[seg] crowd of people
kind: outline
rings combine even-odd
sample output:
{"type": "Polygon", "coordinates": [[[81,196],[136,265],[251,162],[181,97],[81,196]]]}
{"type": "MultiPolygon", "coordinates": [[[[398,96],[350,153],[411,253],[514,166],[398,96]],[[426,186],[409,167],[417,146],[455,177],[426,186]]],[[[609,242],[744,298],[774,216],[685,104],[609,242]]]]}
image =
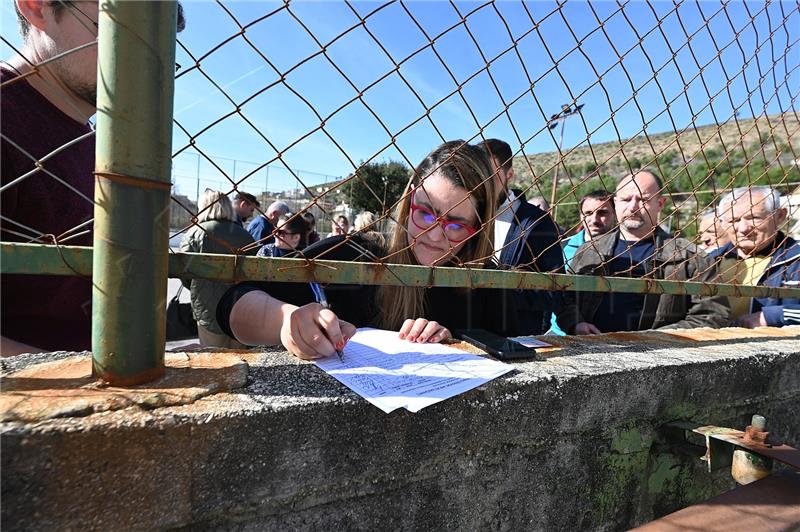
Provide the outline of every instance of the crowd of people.
{"type": "MultiPolygon", "coordinates": [[[[732,190],[700,219],[699,245],[665,231],[658,223],[667,200],[661,177],[646,168],[621,177],[614,191],[596,190],[579,199],[581,228],[565,237],[549,215],[550,207],[542,198],[526,198],[522,191],[510,187],[514,176],[512,149],[502,140],[488,139],[474,145],[457,139],[438,146],[420,162],[393,213],[360,213],[352,227],[344,214],[331,219],[331,233],[322,239],[315,229],[316,221],[310,212],[293,212],[285,202],[273,202],[264,211],[254,195],[238,191],[232,200],[220,191],[207,190],[199,200],[197,223],[185,236],[180,249],[199,253],[249,253],[264,257],[301,257],[346,261],[379,261],[406,265],[472,267],[708,283],[730,282],[784,288],[800,284],[800,245],[782,231],[788,214],[776,189],[754,186],[732,190]],[[381,222],[388,215],[393,222],[387,234],[381,222]]],[[[329,356],[341,349],[359,326],[373,326],[396,330],[401,337],[413,342],[439,342],[450,338],[454,329],[483,328],[505,336],[545,334],[585,334],[667,328],[800,325],[800,303],[797,299],[757,298],[617,292],[355,285],[327,286],[327,305],[320,304],[309,284],[252,281],[233,285],[196,279],[189,283],[200,339],[203,344],[228,347],[280,343],[302,359],[329,356]]],[[[73,54],[60,54],[94,40],[92,29],[64,12],[82,9],[81,15],[97,20],[96,3],[16,2],[24,44],[21,57],[0,66],[4,87],[2,93],[2,240],[27,242],[30,230],[57,240],[68,234],[72,244],[91,244],[94,142],[88,120],[96,111],[96,49],[88,46],[73,54]],[[48,123],[48,135],[35,134],[29,123],[48,123]]],[[[91,281],[78,277],[2,275],[2,355],[60,349],[90,349],[91,281]]]]}
{"type": "MultiPolygon", "coordinates": [[[[377,220],[371,212],[359,215],[352,229],[344,215],[333,218],[331,234],[316,246],[290,248],[306,257],[339,260],[378,260],[391,256],[391,263],[521,269],[542,272],[706,283],[723,282],[779,287],[800,284],[800,246],[780,230],[788,217],[777,190],[756,186],[736,189],[721,198],[717,207],[699,218],[698,244],[670,233],[658,224],[667,200],[664,183],[655,172],[643,169],[622,177],[613,191],[598,188],[579,200],[580,228],[573,235],[563,236],[541,202],[536,206],[508,186],[513,177],[512,154],[509,144],[491,138],[475,146],[457,140],[438,147],[415,169],[413,180],[392,218],[397,222],[386,247],[364,239],[377,220]]],[[[800,324],[800,301],[771,298],[729,298],[717,295],[647,294],[630,292],[513,290],[330,286],[334,312],[315,303],[312,291],[304,285],[247,282],[229,290],[218,306],[218,320],[227,334],[249,344],[281,343],[300,357],[312,358],[331,355],[358,325],[397,329],[412,341],[439,341],[450,336],[453,329],[482,328],[507,336],[550,333],[584,335],[653,329],[738,326],[749,327],[800,324]]]]}

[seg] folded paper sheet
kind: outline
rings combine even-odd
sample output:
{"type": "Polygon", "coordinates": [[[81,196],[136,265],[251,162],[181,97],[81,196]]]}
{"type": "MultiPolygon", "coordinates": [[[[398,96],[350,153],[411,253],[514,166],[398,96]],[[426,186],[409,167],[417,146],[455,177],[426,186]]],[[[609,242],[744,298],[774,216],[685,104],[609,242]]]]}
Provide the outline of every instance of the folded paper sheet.
{"type": "Polygon", "coordinates": [[[371,403],[387,413],[401,407],[413,412],[476,387],[512,370],[513,366],[471,354],[440,344],[420,344],[398,339],[398,332],[373,329],[359,329],[345,347],[343,362],[334,356],[315,362],[320,368],[371,403]]]}

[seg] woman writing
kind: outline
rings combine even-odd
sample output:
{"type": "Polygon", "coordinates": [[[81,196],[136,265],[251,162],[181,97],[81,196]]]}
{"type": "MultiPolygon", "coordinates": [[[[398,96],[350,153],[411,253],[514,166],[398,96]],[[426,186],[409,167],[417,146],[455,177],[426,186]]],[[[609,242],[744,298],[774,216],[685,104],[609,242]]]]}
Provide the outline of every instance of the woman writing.
{"type": "MultiPolygon", "coordinates": [[[[244,283],[230,289],[218,306],[218,317],[226,332],[246,344],[253,345],[282,343],[289,351],[301,358],[311,359],[334,355],[355,332],[355,326],[370,326],[399,331],[400,338],[415,342],[439,342],[451,337],[451,329],[477,327],[504,333],[508,328],[505,318],[514,316],[513,310],[505,312],[497,306],[510,304],[503,291],[445,287],[373,286],[331,285],[326,288],[330,310],[314,302],[312,289],[306,284],[273,282],[269,283],[244,283]]],[[[493,218],[495,210],[492,170],[483,151],[460,140],[443,144],[426,157],[416,169],[411,185],[398,207],[397,220],[385,258],[387,263],[433,266],[481,265],[492,256],[493,218]]],[[[371,261],[374,255],[366,250],[371,244],[357,235],[331,237],[303,250],[303,257],[353,261],[371,261]]]]}

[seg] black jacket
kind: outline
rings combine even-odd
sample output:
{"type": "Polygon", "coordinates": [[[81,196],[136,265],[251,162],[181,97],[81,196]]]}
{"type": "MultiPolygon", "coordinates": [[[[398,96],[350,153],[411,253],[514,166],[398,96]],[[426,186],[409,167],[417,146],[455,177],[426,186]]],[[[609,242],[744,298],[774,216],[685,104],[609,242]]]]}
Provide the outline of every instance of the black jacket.
{"type": "MultiPolygon", "coordinates": [[[[514,190],[515,195],[521,202],[515,213],[500,255],[500,267],[551,273],[564,273],[563,255],[561,248],[559,231],[549,214],[535,205],[529,204],[521,191],[514,190]]],[[[513,290],[514,306],[518,314],[516,335],[535,335],[544,333],[550,326],[550,313],[560,309],[562,305],[561,293],[535,290],[513,290]]]]}
{"type": "MultiPolygon", "coordinates": [[[[519,329],[512,291],[499,289],[475,289],[451,287],[433,287],[425,289],[425,300],[426,314],[422,316],[407,316],[413,318],[423,317],[438,322],[453,332],[459,329],[482,328],[503,336],[512,336],[519,329]]],[[[375,327],[378,314],[377,301],[377,286],[368,285],[331,284],[324,287],[328,302],[338,317],[359,327],[375,327]]],[[[217,319],[223,331],[233,338],[229,323],[230,314],[235,303],[246,293],[258,290],[266,292],[276,299],[299,306],[314,302],[314,295],[308,283],[271,282],[242,282],[229,289],[217,307],[217,319]]],[[[307,258],[318,258],[328,260],[372,262],[371,258],[362,252],[373,245],[357,234],[330,237],[304,249],[302,255],[307,258]]]]}

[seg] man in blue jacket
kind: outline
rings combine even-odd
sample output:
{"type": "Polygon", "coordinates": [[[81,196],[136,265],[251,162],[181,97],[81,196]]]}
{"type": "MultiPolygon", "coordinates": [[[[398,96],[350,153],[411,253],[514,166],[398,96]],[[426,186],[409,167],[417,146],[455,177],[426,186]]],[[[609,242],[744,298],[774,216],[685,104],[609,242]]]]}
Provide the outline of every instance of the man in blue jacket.
{"type": "Polygon", "coordinates": [[[289,205],[282,201],[275,201],[269,205],[265,213],[258,215],[248,224],[247,229],[256,243],[263,245],[275,242],[273,232],[280,216],[290,213],[289,205]]]}
{"type": "MultiPolygon", "coordinates": [[[[711,254],[721,261],[725,259],[735,259],[744,267],[741,281],[758,286],[785,287],[800,287],[800,243],[778,230],[787,219],[787,209],[780,206],[780,194],[769,187],[743,187],[735,189],[720,200],[718,211],[723,222],[727,223],[732,242],[711,254]]],[[[773,326],[777,327],[800,324],[800,301],[796,298],[752,298],[742,314],[734,317],[734,325],[750,328],[762,326],[773,326]]],[[[727,269],[724,263],[721,270],[727,269]]]]}
{"type": "MultiPolygon", "coordinates": [[[[617,224],[613,200],[613,194],[604,189],[598,189],[590,192],[581,198],[579,205],[579,212],[582,228],[574,235],[565,241],[563,247],[565,266],[568,270],[572,259],[579,248],[586,242],[612,231],[617,224]]],[[[550,333],[562,336],[566,334],[559,326],[554,313],[551,320],[550,333]]]]}
{"type": "MultiPolygon", "coordinates": [[[[513,177],[512,150],[506,142],[496,139],[487,139],[480,145],[488,154],[495,172],[494,176],[496,188],[499,192],[497,216],[495,220],[494,239],[495,259],[501,266],[541,272],[564,273],[563,256],[559,242],[560,238],[556,225],[547,213],[538,207],[528,203],[522,191],[509,189],[508,186],[513,177]]],[[[561,304],[560,293],[518,289],[514,294],[517,312],[516,320],[518,335],[540,335],[549,328],[550,314],[561,304]]]]}

